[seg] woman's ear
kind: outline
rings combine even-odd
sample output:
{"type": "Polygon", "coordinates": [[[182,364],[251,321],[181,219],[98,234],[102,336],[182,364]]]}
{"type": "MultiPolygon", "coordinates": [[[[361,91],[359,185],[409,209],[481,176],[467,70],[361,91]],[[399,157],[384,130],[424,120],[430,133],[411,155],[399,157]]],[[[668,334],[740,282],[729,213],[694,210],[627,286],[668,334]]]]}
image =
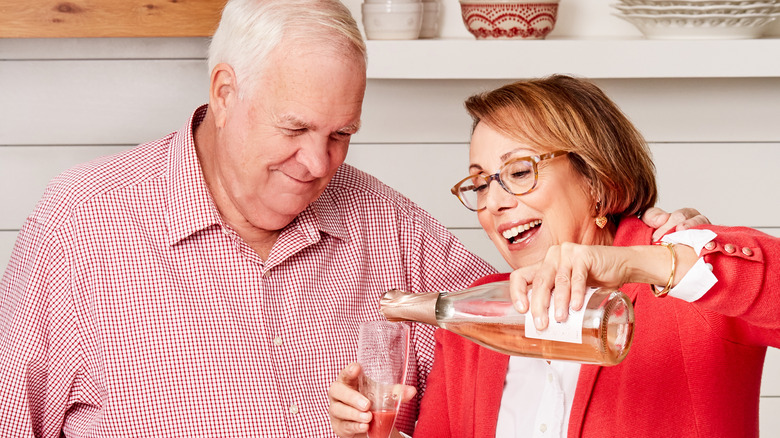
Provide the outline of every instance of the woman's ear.
{"type": "Polygon", "coordinates": [[[231,105],[235,103],[238,99],[238,86],[235,72],[231,66],[224,63],[220,63],[215,66],[211,73],[210,79],[209,96],[209,111],[213,113],[216,127],[220,128],[224,127],[227,116],[227,112],[231,105]]]}

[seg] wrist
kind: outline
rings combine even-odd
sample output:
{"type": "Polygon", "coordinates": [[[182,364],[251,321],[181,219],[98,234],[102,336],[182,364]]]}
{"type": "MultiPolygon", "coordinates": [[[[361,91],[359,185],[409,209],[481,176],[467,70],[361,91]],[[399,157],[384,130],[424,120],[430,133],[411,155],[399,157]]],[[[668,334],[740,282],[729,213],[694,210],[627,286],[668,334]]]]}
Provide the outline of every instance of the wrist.
{"type": "Polygon", "coordinates": [[[659,283],[651,284],[652,291],[657,298],[665,297],[676,283],[675,280],[677,264],[677,255],[675,250],[675,246],[673,243],[665,242],[655,242],[654,245],[664,247],[668,250],[671,263],[670,266],[670,273],[665,285],[663,287],[659,287],[659,283]]]}
{"type": "MultiPolygon", "coordinates": [[[[629,274],[626,283],[640,283],[652,285],[658,285],[662,288],[666,285],[670,277],[670,250],[664,246],[654,245],[644,245],[631,247],[633,251],[629,261],[630,265],[628,270],[629,274]]],[[[673,280],[672,287],[677,283],[673,280]]]]}

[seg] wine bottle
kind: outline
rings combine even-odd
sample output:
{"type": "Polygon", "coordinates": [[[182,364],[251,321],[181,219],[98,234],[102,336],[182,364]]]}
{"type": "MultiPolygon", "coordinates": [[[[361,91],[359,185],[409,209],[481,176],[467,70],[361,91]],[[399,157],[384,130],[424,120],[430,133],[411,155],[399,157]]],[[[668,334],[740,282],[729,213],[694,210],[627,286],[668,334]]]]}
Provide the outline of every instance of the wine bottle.
{"type": "Polygon", "coordinates": [[[455,333],[483,346],[505,354],[609,366],[619,364],[628,354],[633,335],[634,313],[630,299],[619,290],[602,288],[588,290],[583,308],[577,312],[570,309],[569,319],[561,323],[556,322],[552,316],[552,303],[548,330],[536,331],[530,313],[522,314],[516,311],[510,299],[508,281],[499,281],[462,290],[445,293],[438,292],[418,294],[395,290],[385,292],[380,302],[381,311],[389,321],[417,321],[437,326],[455,333]]]}

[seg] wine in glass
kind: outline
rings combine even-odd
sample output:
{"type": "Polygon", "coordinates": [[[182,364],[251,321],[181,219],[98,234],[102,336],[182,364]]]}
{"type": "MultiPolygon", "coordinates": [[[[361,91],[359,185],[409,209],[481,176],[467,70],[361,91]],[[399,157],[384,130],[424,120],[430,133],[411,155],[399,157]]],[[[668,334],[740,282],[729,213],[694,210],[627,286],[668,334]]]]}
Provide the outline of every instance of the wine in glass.
{"type": "Polygon", "coordinates": [[[359,380],[359,392],[369,399],[372,417],[367,434],[369,438],[388,438],[392,430],[399,408],[407,371],[409,343],[409,328],[405,323],[381,321],[368,321],[360,324],[358,351],[358,360],[363,371],[359,380]]]}

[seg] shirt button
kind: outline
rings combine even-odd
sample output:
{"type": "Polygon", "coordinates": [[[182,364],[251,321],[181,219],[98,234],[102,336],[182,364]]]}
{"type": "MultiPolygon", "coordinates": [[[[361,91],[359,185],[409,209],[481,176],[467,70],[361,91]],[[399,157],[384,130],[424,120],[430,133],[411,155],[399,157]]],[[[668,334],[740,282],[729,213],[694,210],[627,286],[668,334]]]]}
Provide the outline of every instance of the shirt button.
{"type": "Polygon", "coordinates": [[[541,424],[540,427],[540,431],[543,433],[545,433],[547,429],[547,428],[546,424],[541,424]]]}
{"type": "Polygon", "coordinates": [[[727,253],[731,254],[735,252],[736,251],[736,247],[732,244],[726,244],[725,246],[724,244],[724,249],[727,253]]]}
{"type": "Polygon", "coordinates": [[[713,270],[713,266],[709,263],[705,263],[705,265],[709,270],[710,271],[712,272],[713,270]]]}
{"type": "Polygon", "coordinates": [[[749,248],[746,247],[742,248],[742,252],[744,255],[749,257],[753,255],[753,251],[749,248]]]}
{"type": "Polygon", "coordinates": [[[553,382],[553,375],[550,373],[549,372],[547,376],[548,378],[548,382],[553,382]]]}
{"type": "Polygon", "coordinates": [[[299,412],[299,408],[296,406],[298,405],[292,404],[294,405],[290,405],[289,410],[290,413],[293,414],[298,414],[299,412]]]}
{"type": "Polygon", "coordinates": [[[273,340],[273,343],[277,346],[281,346],[283,343],[283,341],[281,337],[280,336],[276,336],[273,340]]]}
{"type": "Polygon", "coordinates": [[[716,243],[713,241],[711,241],[704,245],[704,247],[708,250],[712,250],[716,247],[716,243]]]}

